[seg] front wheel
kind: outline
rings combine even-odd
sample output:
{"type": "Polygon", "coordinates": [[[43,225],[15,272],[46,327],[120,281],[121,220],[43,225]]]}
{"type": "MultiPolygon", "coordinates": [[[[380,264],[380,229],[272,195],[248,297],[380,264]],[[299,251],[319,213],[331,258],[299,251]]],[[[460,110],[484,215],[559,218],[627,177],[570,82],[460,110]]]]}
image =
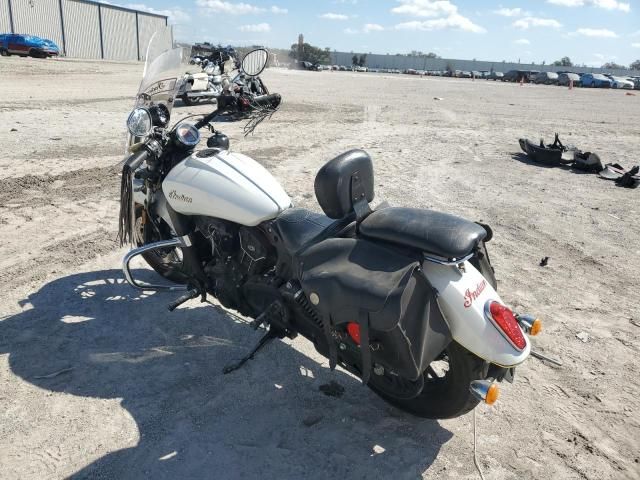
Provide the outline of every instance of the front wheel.
{"type": "MultiPolygon", "coordinates": [[[[168,280],[177,283],[182,284],[187,283],[188,277],[184,272],[182,253],[179,248],[168,248],[168,249],[148,251],[141,255],[153,270],[168,280]]],[[[168,227],[163,223],[160,228],[167,231],[162,232],[158,232],[152,227],[148,221],[145,221],[146,215],[144,208],[140,205],[136,204],[135,212],[134,241],[138,247],[154,242],[171,238],[172,235],[168,227]]]]}
{"type": "Polygon", "coordinates": [[[441,419],[454,418],[465,414],[475,408],[479,402],[468,389],[472,381],[487,378],[489,364],[473,354],[454,341],[452,341],[435,361],[430,364],[423,374],[424,387],[419,395],[409,399],[401,398],[404,394],[403,389],[411,389],[417,383],[406,380],[387,372],[381,375],[372,374],[369,384],[371,389],[389,403],[404,411],[419,417],[434,419],[441,419]]]}

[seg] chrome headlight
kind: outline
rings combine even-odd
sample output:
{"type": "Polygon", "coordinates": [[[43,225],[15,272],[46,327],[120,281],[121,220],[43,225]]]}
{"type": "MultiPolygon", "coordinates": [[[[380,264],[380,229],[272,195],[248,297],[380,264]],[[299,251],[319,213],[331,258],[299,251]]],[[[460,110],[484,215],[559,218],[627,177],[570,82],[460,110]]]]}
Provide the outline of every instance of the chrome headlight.
{"type": "Polygon", "coordinates": [[[138,107],[134,109],[129,116],[127,120],[127,128],[131,135],[135,137],[145,137],[152,131],[152,121],[150,112],[145,108],[138,107]]]}

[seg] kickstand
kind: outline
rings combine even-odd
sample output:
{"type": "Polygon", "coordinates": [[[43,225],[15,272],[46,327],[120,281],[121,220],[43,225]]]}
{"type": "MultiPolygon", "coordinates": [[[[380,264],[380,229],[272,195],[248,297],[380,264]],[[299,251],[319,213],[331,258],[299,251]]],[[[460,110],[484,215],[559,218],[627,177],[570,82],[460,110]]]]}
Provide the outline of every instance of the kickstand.
{"type": "Polygon", "coordinates": [[[477,447],[476,424],[476,413],[477,407],[473,409],[473,456],[474,464],[480,476],[481,480],[485,480],[484,476],[477,457],[477,447]]]}
{"type": "Polygon", "coordinates": [[[279,337],[277,334],[271,331],[271,329],[267,331],[250,352],[238,361],[234,363],[230,363],[223,368],[223,374],[227,374],[239,369],[249,360],[253,358],[255,354],[259,351],[274,339],[279,337]]]}

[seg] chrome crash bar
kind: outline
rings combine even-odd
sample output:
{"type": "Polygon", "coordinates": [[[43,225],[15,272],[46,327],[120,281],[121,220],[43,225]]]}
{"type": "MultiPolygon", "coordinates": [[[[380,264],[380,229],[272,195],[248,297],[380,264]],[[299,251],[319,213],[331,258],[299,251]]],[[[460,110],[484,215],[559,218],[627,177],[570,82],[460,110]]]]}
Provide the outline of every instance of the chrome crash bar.
{"type": "Polygon", "coordinates": [[[152,243],[133,249],[127,253],[123,259],[122,266],[125,278],[130,285],[141,290],[185,291],[189,288],[185,285],[159,285],[143,283],[139,283],[134,279],[130,269],[130,263],[133,258],[146,252],[158,249],[175,247],[180,248],[191,247],[191,241],[188,235],[174,238],[168,240],[164,240],[152,243]]]}

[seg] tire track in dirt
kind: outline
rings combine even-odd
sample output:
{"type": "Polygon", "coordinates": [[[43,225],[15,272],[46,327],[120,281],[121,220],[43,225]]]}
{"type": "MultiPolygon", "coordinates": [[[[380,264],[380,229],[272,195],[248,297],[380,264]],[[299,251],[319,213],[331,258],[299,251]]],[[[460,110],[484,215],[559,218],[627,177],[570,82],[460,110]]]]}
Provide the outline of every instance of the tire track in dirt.
{"type": "Polygon", "coordinates": [[[1,256],[0,280],[4,283],[15,285],[22,284],[36,284],[51,274],[61,272],[117,248],[116,237],[116,221],[118,213],[119,169],[115,167],[98,167],[84,170],[76,170],[57,175],[31,175],[0,180],[0,235],[6,240],[0,248],[1,256]],[[43,226],[47,236],[42,236],[43,226]],[[39,242],[29,241],[39,237],[39,242]]]}
{"type": "Polygon", "coordinates": [[[49,245],[38,252],[31,255],[27,261],[15,264],[0,271],[0,283],[7,285],[39,284],[50,275],[59,273],[73,268],[97,257],[108,253],[118,247],[115,232],[100,227],[96,231],[62,240],[49,245]]]}
{"type": "Polygon", "coordinates": [[[8,208],[13,209],[29,206],[47,205],[58,199],[77,201],[87,197],[95,193],[99,194],[105,192],[118,192],[120,180],[118,167],[97,167],[89,169],[75,170],[57,175],[28,175],[20,177],[0,179],[0,209],[8,208]]]}

